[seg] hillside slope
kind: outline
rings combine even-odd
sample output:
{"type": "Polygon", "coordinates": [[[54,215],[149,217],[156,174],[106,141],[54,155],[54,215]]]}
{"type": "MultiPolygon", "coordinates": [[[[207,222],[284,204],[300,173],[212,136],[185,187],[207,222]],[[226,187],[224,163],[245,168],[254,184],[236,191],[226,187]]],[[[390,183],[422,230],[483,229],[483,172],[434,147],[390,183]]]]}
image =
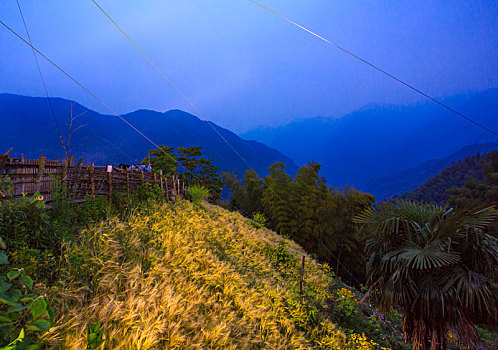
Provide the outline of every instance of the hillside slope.
{"type": "Polygon", "coordinates": [[[469,156],[456,162],[445,168],[436,175],[430,178],[424,183],[412,190],[399,196],[401,198],[407,200],[412,200],[437,204],[444,205],[450,196],[446,191],[451,188],[458,188],[463,186],[467,181],[472,179],[479,180],[484,180],[483,166],[487,158],[487,154],[478,154],[474,156],[469,156]]]}
{"type": "MultiPolygon", "coordinates": [[[[337,119],[323,118],[308,119],[277,128],[260,128],[244,133],[242,137],[262,142],[282,152],[301,165],[312,159],[322,164],[322,172],[332,186],[342,186],[349,183],[364,191],[368,191],[365,185],[370,179],[415,167],[428,160],[444,158],[467,145],[497,141],[494,136],[458,116],[431,102],[426,102],[405,106],[388,105],[380,106],[370,105],[337,119]]],[[[473,95],[459,96],[444,100],[457,110],[493,130],[498,130],[498,119],[495,112],[498,108],[498,89],[493,89],[473,95]]]]}
{"type": "Polygon", "coordinates": [[[127,222],[109,221],[83,232],[81,242],[65,254],[69,260],[85,262],[79,267],[74,263],[61,283],[62,289],[55,301],[61,327],[51,332],[49,339],[54,348],[85,348],[85,328],[88,323],[103,322],[107,348],[118,349],[310,349],[377,349],[375,343],[360,333],[369,333],[370,326],[379,341],[386,344],[392,339],[401,339],[401,334],[389,335],[391,327],[376,319],[372,310],[366,312],[369,322],[359,319],[354,325],[347,325],[347,319],[360,309],[358,298],[335,279],[330,269],[309,258],[298,245],[265,229],[254,229],[239,213],[231,213],[219,207],[204,204],[204,208],[196,208],[187,202],[181,201],[174,205],[155,206],[130,218],[127,222]],[[304,293],[301,300],[299,289],[300,260],[303,254],[306,258],[304,277],[304,293]]]}
{"type": "MultiPolygon", "coordinates": [[[[63,137],[66,142],[69,134],[69,110],[72,103],[74,116],[85,113],[75,120],[73,128],[82,127],[73,134],[70,145],[70,153],[98,164],[136,163],[142,160],[153,145],[116,116],[103,115],[88,109],[72,101],[54,97],[52,101],[63,137]]],[[[122,116],[158,145],[183,146],[201,146],[204,153],[222,170],[233,171],[241,175],[250,167],[237,156],[230,146],[221,139],[207,122],[180,110],[174,110],[163,113],[147,110],[139,110],[122,116]]],[[[13,155],[24,153],[26,157],[37,157],[42,154],[54,159],[56,154],[62,157],[63,151],[55,125],[46,99],[9,94],[0,94],[0,125],[6,126],[0,129],[0,154],[13,147],[13,155]]],[[[267,168],[275,162],[280,161],[289,165],[292,172],[296,171],[297,167],[291,159],[259,142],[245,140],[228,130],[213,124],[217,130],[247,161],[260,175],[266,174],[267,168]]]]}
{"type": "Polygon", "coordinates": [[[486,153],[498,149],[498,143],[492,142],[490,143],[469,145],[454,153],[447,157],[440,159],[432,159],[421,164],[416,167],[392,174],[386,175],[372,179],[364,185],[364,190],[374,195],[378,201],[413,190],[435,176],[445,168],[456,162],[469,156],[486,153]]]}

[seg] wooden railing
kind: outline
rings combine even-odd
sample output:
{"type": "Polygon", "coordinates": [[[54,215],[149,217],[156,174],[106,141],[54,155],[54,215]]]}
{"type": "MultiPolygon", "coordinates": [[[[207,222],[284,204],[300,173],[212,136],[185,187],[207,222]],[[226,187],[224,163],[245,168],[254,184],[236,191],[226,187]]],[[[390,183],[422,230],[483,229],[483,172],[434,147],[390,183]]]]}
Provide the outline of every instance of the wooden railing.
{"type": "Polygon", "coordinates": [[[10,177],[10,198],[17,198],[25,195],[29,197],[37,193],[41,194],[46,202],[53,200],[53,194],[58,184],[65,187],[70,198],[75,201],[82,201],[89,196],[93,198],[99,195],[106,195],[110,201],[114,192],[118,192],[130,195],[146,183],[157,185],[164,190],[165,196],[170,200],[185,192],[185,186],[178,177],[152,173],[153,174],[116,168],[111,165],[103,166],[96,166],[92,163],[86,164],[80,160],[76,166],[72,155],[69,159],[55,160],[48,160],[44,155],[36,159],[12,158],[7,155],[0,155],[0,175],[10,177]]]}

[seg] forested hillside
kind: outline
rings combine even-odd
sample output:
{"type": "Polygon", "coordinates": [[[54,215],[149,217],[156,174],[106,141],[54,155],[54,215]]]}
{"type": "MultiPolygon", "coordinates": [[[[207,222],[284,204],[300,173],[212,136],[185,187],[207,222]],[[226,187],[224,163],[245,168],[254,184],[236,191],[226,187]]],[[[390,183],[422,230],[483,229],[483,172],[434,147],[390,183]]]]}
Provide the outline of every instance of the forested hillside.
{"type": "Polygon", "coordinates": [[[453,163],[448,167],[445,168],[435,176],[431,178],[417,188],[398,197],[407,200],[412,200],[443,205],[446,203],[450,196],[446,191],[451,188],[464,186],[466,182],[472,179],[477,180],[484,180],[483,168],[487,158],[486,154],[482,155],[478,155],[473,156],[469,156],[462,160],[453,163]]]}
{"type": "Polygon", "coordinates": [[[367,192],[374,194],[378,200],[389,198],[396,195],[401,195],[409,191],[415,190],[421,185],[425,183],[431,178],[437,175],[447,167],[469,156],[479,154],[488,153],[494,150],[498,149],[498,142],[482,143],[467,146],[445,158],[429,160],[413,168],[371,179],[364,187],[370,190],[367,192]]]}

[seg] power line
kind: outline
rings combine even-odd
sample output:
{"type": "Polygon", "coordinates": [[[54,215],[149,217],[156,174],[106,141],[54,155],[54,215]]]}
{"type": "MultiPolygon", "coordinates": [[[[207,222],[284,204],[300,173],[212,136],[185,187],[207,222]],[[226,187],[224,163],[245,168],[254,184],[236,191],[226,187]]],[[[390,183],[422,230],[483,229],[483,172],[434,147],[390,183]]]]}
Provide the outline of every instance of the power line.
{"type": "MultiPolygon", "coordinates": [[[[2,25],[18,38],[23,41],[26,45],[30,46],[33,50],[46,60],[70,79],[94,98],[98,101],[116,116],[119,118],[135,131],[143,137],[160,151],[169,157],[179,165],[179,166],[188,171],[177,159],[166,152],[158,145],[123,117],[115,111],[92,92],[59,66],[49,58],[37,49],[29,42],[27,41],[5,23],[0,20],[0,24],[2,25]]],[[[194,174],[192,175],[209,189],[214,192],[215,192],[211,187],[194,174]]]]}
{"type": "Polygon", "coordinates": [[[379,67],[360,57],[348,50],[334,43],[314,32],[267,7],[253,0],[249,0],[250,2],[281,18],[295,26],[305,31],[332,46],[338,49],[369,66],[416,92],[432,101],[472,123],[490,133],[498,137],[498,133],[494,131],[447,105],[424,92],[398,78],[379,67]]]}
{"type": "Polygon", "coordinates": [[[59,135],[63,150],[67,158],[69,157],[68,152],[64,143],[61,131],[58,124],[53,105],[49,96],[47,87],[37,58],[36,53],[32,46],[32,42],[28,28],[20,5],[19,0],[16,0],[21,17],[28,37],[29,42],[31,45],[33,54],[36,64],[44,89],[46,97],[48,101],[53,118],[56,126],[57,131],[59,135]]]}
{"type": "Polygon", "coordinates": [[[103,8],[94,0],[91,0],[100,10],[112,23],[135,47],[149,62],[162,76],[181,96],[194,110],[203,120],[207,122],[209,126],[213,129],[224,142],[228,144],[231,149],[242,159],[243,158],[239,153],[226,139],[216,128],[204,115],[197,107],[179,88],[151,59],[131,38],[103,8]]]}
{"type": "MultiPolygon", "coordinates": [[[[206,121],[215,132],[234,152],[246,165],[249,169],[253,169],[260,178],[261,178],[254,169],[248,162],[235,148],[216,128],[204,115],[196,106],[166,75],[152,60],[131,38],[117,23],[95,0],[91,0],[97,7],[111,22],[134,46],[167,81],[199,115],[205,121],[206,121]]],[[[301,219],[297,213],[290,207],[272,187],[266,184],[273,194],[287,207],[304,226],[307,226],[301,219]]],[[[332,252],[311,230],[312,234],[317,240],[320,243],[328,250],[331,256],[335,258],[335,256],[332,252]]],[[[358,279],[336,258],[336,261],[359,283],[358,279]]],[[[264,182],[266,182],[263,177],[264,182]]]]}

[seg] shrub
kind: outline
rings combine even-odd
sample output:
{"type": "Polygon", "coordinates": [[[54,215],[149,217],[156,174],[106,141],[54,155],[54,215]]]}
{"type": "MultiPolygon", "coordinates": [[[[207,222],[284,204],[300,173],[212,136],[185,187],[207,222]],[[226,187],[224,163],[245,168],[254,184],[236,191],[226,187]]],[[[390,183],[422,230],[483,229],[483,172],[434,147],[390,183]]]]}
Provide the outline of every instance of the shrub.
{"type": "Polygon", "coordinates": [[[152,201],[163,202],[165,198],[164,190],[161,189],[159,185],[155,184],[156,185],[149,183],[145,183],[138,191],[133,194],[132,200],[132,204],[135,205],[141,202],[148,201],[152,201]]]}
{"type": "Polygon", "coordinates": [[[194,185],[189,188],[186,193],[188,199],[193,203],[198,206],[201,202],[207,198],[209,194],[209,190],[202,186],[194,185]]]}
{"type": "Polygon", "coordinates": [[[267,223],[267,219],[264,214],[260,213],[261,212],[258,212],[254,213],[251,223],[252,226],[258,229],[265,227],[266,223],[267,223]]]}
{"type": "Polygon", "coordinates": [[[335,300],[335,310],[338,318],[342,326],[346,328],[346,329],[355,330],[362,322],[361,316],[359,308],[359,301],[356,296],[354,292],[346,288],[342,288],[337,291],[337,294],[335,300]]]}

